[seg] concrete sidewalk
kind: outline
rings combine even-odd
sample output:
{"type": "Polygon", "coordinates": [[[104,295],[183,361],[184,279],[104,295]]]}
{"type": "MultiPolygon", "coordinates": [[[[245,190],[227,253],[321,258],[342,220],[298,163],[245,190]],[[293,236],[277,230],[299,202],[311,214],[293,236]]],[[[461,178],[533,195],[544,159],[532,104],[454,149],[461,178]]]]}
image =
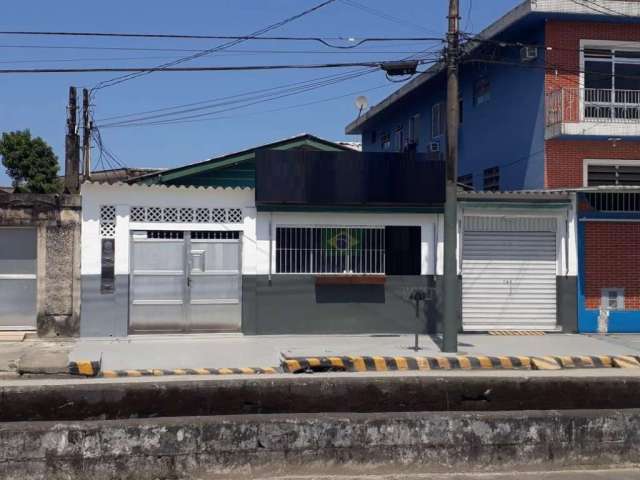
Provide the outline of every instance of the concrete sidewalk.
{"type": "MultiPolygon", "coordinates": [[[[329,336],[321,335],[297,336],[183,335],[137,336],[124,339],[78,339],[69,352],[69,361],[102,359],[102,367],[106,370],[148,369],[268,367],[279,365],[282,353],[291,356],[365,355],[388,356],[417,355],[442,355],[435,338],[420,336],[421,350],[416,353],[411,348],[415,339],[410,335],[351,335],[329,336]]],[[[480,334],[465,334],[459,336],[459,354],[500,356],[505,355],[541,356],[550,355],[627,355],[640,353],[640,335],[594,336],[571,334],[549,334],[542,336],[496,336],[480,334]]]]}

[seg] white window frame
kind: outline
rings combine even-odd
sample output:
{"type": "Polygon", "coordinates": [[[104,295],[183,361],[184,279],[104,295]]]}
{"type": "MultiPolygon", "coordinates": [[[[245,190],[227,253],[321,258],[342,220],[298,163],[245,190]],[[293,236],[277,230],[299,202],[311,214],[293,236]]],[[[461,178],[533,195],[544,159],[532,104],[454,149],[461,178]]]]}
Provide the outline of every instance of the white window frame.
{"type": "MultiPolygon", "coordinates": [[[[585,68],[585,49],[594,48],[592,49],[605,48],[612,50],[612,57],[610,60],[615,65],[615,56],[613,52],[617,50],[636,51],[640,52],[640,42],[628,41],[596,40],[594,39],[580,39],[579,63],[580,63],[579,83],[578,87],[580,96],[579,103],[580,108],[579,113],[580,122],[585,122],[584,113],[585,68]]],[[[612,90],[615,90],[615,75],[612,76],[612,90]]],[[[634,60],[623,63],[636,63],[640,64],[640,58],[634,60]]]]}
{"type": "Polygon", "coordinates": [[[613,311],[625,311],[625,301],[624,288],[615,287],[617,288],[601,288],[601,301],[600,306],[602,310],[613,311]],[[609,302],[608,304],[609,296],[610,292],[616,292],[616,298],[617,308],[613,309],[609,308],[609,302]]]}
{"type": "Polygon", "coordinates": [[[588,170],[590,165],[614,166],[619,165],[640,166],[640,159],[636,160],[605,159],[583,159],[583,187],[588,187],[588,170]]]}

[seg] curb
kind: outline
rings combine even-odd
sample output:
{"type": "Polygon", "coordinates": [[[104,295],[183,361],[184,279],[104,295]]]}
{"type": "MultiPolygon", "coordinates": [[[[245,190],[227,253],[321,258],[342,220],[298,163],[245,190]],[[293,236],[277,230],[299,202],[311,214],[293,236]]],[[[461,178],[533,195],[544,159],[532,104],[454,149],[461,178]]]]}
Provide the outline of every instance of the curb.
{"type": "Polygon", "coordinates": [[[69,362],[68,367],[68,371],[69,375],[78,376],[92,377],[96,377],[100,373],[101,367],[101,361],[94,361],[82,360],[80,361],[75,361],[69,362]]]}
{"type": "Polygon", "coordinates": [[[244,374],[248,375],[253,374],[274,374],[281,373],[278,367],[268,367],[264,368],[199,368],[193,369],[189,368],[179,369],[140,369],[118,370],[105,370],[101,372],[99,376],[103,378],[143,377],[152,376],[171,376],[194,375],[229,375],[244,374]]]}
{"type": "Polygon", "coordinates": [[[332,357],[296,357],[284,358],[282,362],[283,370],[288,373],[293,373],[331,371],[345,371],[354,372],[377,371],[430,370],[476,370],[491,369],[506,370],[523,369],[528,370],[532,369],[530,357],[520,356],[467,356],[447,357],[443,356],[415,357],[397,356],[393,357],[375,356],[334,356],[332,357]]]}
{"type": "MultiPolygon", "coordinates": [[[[588,368],[614,368],[614,359],[618,357],[606,356],[546,356],[542,357],[531,357],[532,369],[539,370],[581,369],[588,368]]],[[[627,368],[625,367],[617,367],[620,368],[627,368]]]]}

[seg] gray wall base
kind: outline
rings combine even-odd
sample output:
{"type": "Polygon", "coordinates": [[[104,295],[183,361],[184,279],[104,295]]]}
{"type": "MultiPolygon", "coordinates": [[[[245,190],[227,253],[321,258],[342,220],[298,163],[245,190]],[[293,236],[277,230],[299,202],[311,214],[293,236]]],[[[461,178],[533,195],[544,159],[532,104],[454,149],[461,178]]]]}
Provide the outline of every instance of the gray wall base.
{"type": "Polygon", "coordinates": [[[114,337],[127,336],[128,324],[129,292],[129,275],[115,275],[115,293],[102,294],[100,290],[101,282],[100,275],[83,275],[82,280],[82,294],[80,335],[84,337],[114,337]]]}
{"type": "Polygon", "coordinates": [[[567,276],[565,277],[557,277],[557,312],[558,324],[564,333],[574,333],[578,331],[577,320],[577,276],[567,276]]]}

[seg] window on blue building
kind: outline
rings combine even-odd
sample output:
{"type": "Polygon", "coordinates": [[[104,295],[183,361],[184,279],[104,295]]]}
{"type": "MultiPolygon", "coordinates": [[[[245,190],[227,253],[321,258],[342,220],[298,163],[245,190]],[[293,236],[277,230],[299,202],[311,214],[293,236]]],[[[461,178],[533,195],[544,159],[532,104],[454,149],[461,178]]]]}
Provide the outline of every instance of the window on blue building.
{"type": "Polygon", "coordinates": [[[395,131],[394,134],[394,147],[395,151],[400,152],[402,152],[404,148],[404,130],[403,126],[398,126],[395,131]]]}
{"type": "Polygon", "coordinates": [[[432,125],[431,134],[432,138],[436,138],[445,134],[446,128],[446,110],[444,102],[440,102],[432,105],[432,125]]]}
{"type": "Polygon", "coordinates": [[[483,190],[488,191],[498,191],[500,188],[500,167],[496,166],[484,170],[483,181],[483,190]]]}
{"type": "Polygon", "coordinates": [[[381,145],[382,151],[390,151],[391,149],[391,141],[389,133],[386,133],[386,132],[381,134],[381,145]]]}
{"type": "Polygon", "coordinates": [[[474,83],[474,88],[473,95],[474,105],[476,106],[480,105],[489,101],[491,97],[491,84],[489,78],[484,76],[477,79],[474,83]]]}
{"type": "Polygon", "coordinates": [[[473,174],[464,174],[466,175],[459,176],[458,179],[458,184],[461,186],[466,190],[473,190],[473,174]]]}

